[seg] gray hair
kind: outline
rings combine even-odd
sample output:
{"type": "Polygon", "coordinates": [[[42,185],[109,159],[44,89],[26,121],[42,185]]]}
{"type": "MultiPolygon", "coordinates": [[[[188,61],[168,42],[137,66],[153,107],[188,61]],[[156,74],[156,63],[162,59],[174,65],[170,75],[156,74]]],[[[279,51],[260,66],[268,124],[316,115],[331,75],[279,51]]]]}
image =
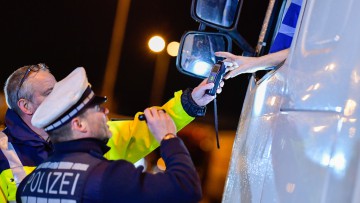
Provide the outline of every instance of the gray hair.
{"type": "Polygon", "coordinates": [[[44,64],[39,64],[35,65],[29,65],[21,67],[14,71],[7,79],[5,83],[4,90],[5,97],[8,108],[9,108],[15,111],[18,115],[22,115],[22,112],[17,103],[20,98],[23,98],[31,101],[33,96],[32,85],[27,83],[26,80],[31,73],[31,72],[46,71],[50,72],[49,71],[48,67],[44,64]]]}

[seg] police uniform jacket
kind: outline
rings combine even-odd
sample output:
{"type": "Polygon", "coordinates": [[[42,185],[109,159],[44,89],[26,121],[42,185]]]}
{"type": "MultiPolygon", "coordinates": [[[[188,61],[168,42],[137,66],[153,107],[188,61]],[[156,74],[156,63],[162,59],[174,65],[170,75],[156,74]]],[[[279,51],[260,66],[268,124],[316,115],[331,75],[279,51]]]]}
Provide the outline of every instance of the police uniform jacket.
{"type": "Polygon", "coordinates": [[[139,203],[144,202],[184,202],[188,203],[201,201],[201,191],[200,182],[189,153],[180,138],[173,138],[162,141],[160,146],[161,154],[167,166],[166,171],[155,174],[143,172],[143,167],[136,168],[133,164],[124,160],[113,161],[105,160],[102,155],[109,149],[104,142],[93,138],[74,140],[55,144],[55,153],[47,160],[36,168],[36,170],[26,177],[19,186],[17,197],[18,202],[87,202],[100,202],[115,203],[124,202],[128,203],[133,202],[139,203]]]}
{"type": "MultiPolygon", "coordinates": [[[[15,201],[15,197],[17,186],[25,176],[31,172],[37,166],[45,160],[53,150],[52,144],[47,142],[29,128],[15,112],[9,109],[6,115],[5,123],[7,127],[4,131],[7,136],[0,138],[0,143],[4,144],[0,150],[0,202],[15,201]],[[9,152],[12,156],[6,156],[9,152]],[[17,178],[16,173],[20,174],[17,178]]],[[[160,145],[151,134],[147,127],[146,122],[136,119],[141,112],[135,115],[135,120],[125,120],[109,121],[108,123],[112,136],[107,144],[111,149],[103,156],[110,160],[115,160],[124,159],[133,163],[139,160],[158,147],[160,145]]],[[[159,108],[164,109],[173,119],[178,130],[180,130],[189,123],[197,116],[203,116],[207,108],[197,106],[191,98],[191,89],[188,89],[183,92],[181,91],[175,92],[174,97],[167,102],[166,104],[159,108]]]]}

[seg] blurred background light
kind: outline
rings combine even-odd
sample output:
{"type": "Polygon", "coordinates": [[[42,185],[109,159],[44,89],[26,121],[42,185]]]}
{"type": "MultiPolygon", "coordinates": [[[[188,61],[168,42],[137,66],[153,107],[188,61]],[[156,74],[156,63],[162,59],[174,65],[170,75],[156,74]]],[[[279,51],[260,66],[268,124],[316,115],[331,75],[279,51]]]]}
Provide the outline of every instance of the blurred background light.
{"type": "Polygon", "coordinates": [[[167,53],[171,56],[176,57],[178,53],[179,46],[179,42],[173,41],[174,42],[170,42],[167,46],[167,53]]]}
{"type": "Polygon", "coordinates": [[[159,36],[154,36],[149,40],[148,45],[151,50],[155,52],[161,52],[165,47],[165,42],[163,38],[159,36]]]}

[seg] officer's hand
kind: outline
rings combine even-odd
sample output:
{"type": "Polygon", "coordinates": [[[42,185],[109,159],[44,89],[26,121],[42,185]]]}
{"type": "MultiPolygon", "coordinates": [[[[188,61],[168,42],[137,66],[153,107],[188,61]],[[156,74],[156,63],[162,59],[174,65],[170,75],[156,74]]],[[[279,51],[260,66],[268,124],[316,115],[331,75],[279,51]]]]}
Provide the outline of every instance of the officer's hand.
{"type": "MultiPolygon", "coordinates": [[[[196,86],[193,90],[191,94],[192,97],[196,104],[200,106],[204,106],[211,102],[216,96],[217,95],[212,96],[205,93],[206,91],[207,90],[213,88],[214,84],[215,83],[207,83],[207,80],[209,79],[205,78],[197,87],[196,86]]],[[[222,80],[218,89],[217,88],[217,93],[220,94],[224,85],[224,83],[222,80]]]]}
{"type": "Polygon", "coordinates": [[[176,134],[176,127],[171,117],[164,111],[160,109],[154,108],[149,108],[145,109],[144,113],[146,117],[148,127],[151,132],[157,140],[160,143],[164,136],[169,133],[176,134]]]}

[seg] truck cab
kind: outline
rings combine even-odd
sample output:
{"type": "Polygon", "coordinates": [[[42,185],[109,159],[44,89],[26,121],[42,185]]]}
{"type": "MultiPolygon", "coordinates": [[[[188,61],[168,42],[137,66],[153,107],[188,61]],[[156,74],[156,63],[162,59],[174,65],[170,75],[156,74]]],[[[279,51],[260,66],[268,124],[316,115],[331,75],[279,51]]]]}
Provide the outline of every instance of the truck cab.
{"type": "MultiPolygon", "coordinates": [[[[350,0],[335,1],[331,0],[303,0],[294,37],[290,49],[289,55],[284,62],[274,67],[267,67],[264,73],[254,73],[250,79],[237,128],[222,200],[224,202],[287,202],[360,202],[360,134],[357,129],[360,112],[357,105],[360,101],[360,34],[360,28],[357,22],[360,17],[360,1],[350,0]]],[[[268,53],[265,45],[271,44],[283,15],[287,1],[269,1],[269,8],[264,20],[263,31],[259,37],[258,47],[251,47],[236,29],[241,9],[242,1],[223,0],[217,2],[220,6],[214,4],[213,0],[192,0],[192,17],[200,23],[199,30],[186,33],[182,38],[176,65],[180,71],[193,77],[206,78],[211,68],[220,59],[214,55],[214,51],[227,51],[232,52],[233,48],[241,51],[233,54],[257,57],[268,53]],[[206,31],[209,27],[217,31],[206,31]]]]}

